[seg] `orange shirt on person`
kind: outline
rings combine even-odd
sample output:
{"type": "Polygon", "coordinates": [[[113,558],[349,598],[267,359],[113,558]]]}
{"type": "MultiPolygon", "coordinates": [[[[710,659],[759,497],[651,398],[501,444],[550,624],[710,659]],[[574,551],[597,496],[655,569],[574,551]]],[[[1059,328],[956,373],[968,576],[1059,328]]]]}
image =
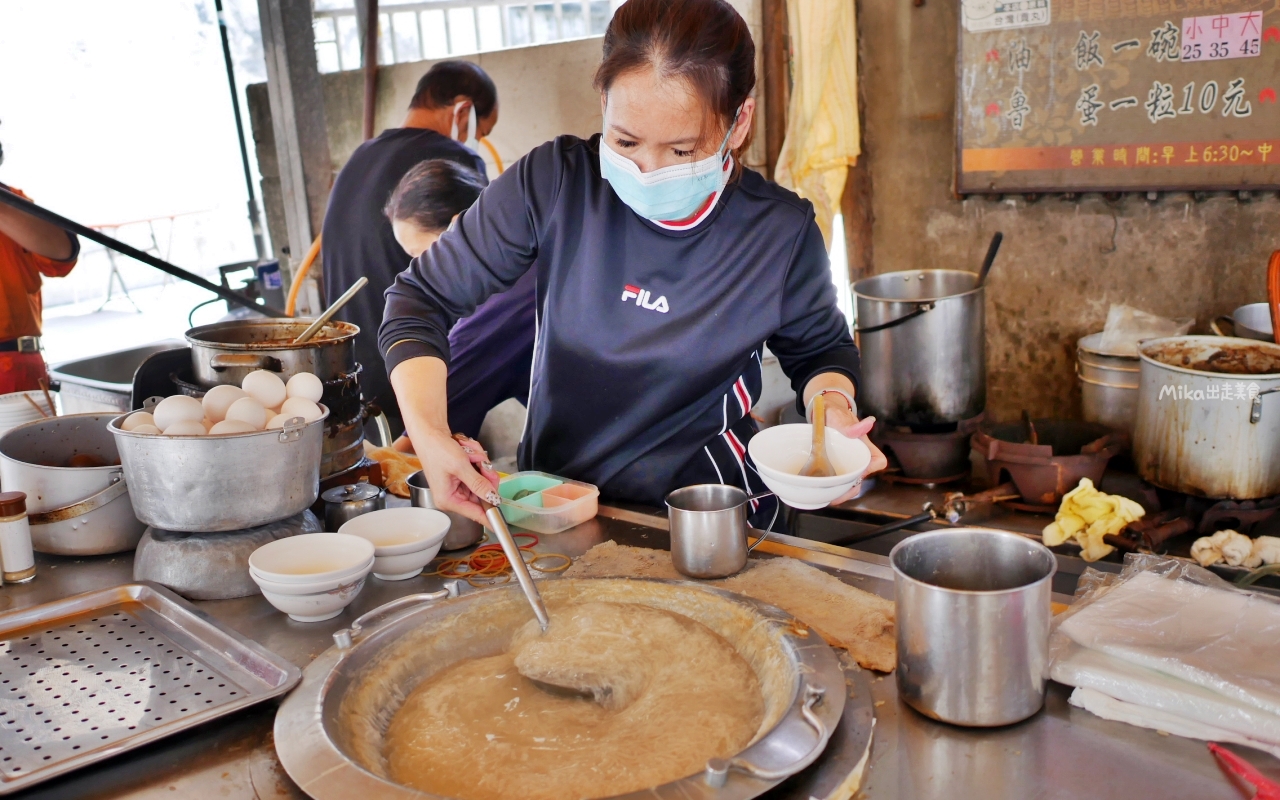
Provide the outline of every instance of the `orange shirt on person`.
{"type": "MultiPolygon", "coordinates": [[[[55,260],[26,250],[10,237],[0,231],[0,342],[23,336],[39,336],[42,331],[42,307],[41,288],[44,277],[62,277],[67,275],[75,265],[78,257],[78,247],[73,244],[73,255],[66,261],[55,260]]],[[[26,197],[20,190],[12,189],[17,194],[26,197]]]]}

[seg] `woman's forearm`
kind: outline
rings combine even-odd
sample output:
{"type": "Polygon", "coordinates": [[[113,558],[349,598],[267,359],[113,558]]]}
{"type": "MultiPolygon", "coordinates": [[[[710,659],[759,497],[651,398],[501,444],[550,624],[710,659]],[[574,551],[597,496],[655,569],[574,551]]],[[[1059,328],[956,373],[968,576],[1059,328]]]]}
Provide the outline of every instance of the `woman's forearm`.
{"type": "Polygon", "coordinates": [[[397,365],[389,376],[411,441],[430,431],[442,432],[448,435],[450,431],[447,413],[447,364],[438,357],[426,356],[409,359],[397,365]]]}

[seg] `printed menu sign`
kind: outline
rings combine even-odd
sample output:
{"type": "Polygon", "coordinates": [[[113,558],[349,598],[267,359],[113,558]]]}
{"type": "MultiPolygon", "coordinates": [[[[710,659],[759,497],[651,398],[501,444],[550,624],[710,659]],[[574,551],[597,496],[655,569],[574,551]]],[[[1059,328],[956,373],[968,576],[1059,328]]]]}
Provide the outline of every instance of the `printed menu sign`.
{"type": "MultiPolygon", "coordinates": [[[[988,25],[1002,0],[963,0],[959,51],[957,187],[959,192],[1111,191],[1181,189],[1231,190],[1280,188],[1280,6],[1275,0],[1055,0],[1047,22],[988,25]]],[[[1016,0],[1024,6],[1038,0],[1016,0]]]]}

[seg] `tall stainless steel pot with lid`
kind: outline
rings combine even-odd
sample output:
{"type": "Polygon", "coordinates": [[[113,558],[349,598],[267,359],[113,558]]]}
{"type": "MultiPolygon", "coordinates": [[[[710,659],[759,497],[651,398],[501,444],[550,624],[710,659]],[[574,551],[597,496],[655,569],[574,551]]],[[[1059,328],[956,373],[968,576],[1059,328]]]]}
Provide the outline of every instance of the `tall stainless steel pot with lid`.
{"type": "Polygon", "coordinates": [[[886,273],[857,281],[853,286],[857,310],[857,329],[863,378],[858,399],[861,413],[872,414],[885,423],[925,428],[969,419],[983,412],[986,404],[985,319],[983,286],[977,286],[978,274],[966,271],[935,269],[886,273]]]}
{"type": "Polygon", "coordinates": [[[1242,500],[1266,498],[1280,494],[1280,345],[1248,339],[1211,336],[1179,336],[1149,341],[1140,345],[1140,385],[1133,445],[1135,462],[1140,476],[1156,486],[1201,497],[1242,500]]]}

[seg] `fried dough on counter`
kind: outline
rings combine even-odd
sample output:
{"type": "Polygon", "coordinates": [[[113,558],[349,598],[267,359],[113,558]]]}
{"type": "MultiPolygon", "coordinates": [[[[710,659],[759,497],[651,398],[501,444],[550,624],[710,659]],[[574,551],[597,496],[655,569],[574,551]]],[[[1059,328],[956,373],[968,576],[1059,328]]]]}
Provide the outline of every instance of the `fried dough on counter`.
{"type": "Polygon", "coordinates": [[[364,445],[365,455],[380,463],[385,488],[392,494],[404,498],[410,498],[410,492],[406,482],[408,477],[422,469],[421,461],[415,456],[389,448],[375,447],[365,440],[364,445]]]}
{"type": "MultiPolygon", "coordinates": [[[[893,671],[896,659],[895,611],[893,602],[846,584],[834,577],[801,561],[786,556],[766,559],[751,559],[743,571],[729,578],[705,583],[758,599],[781,608],[809,625],[832,646],[846,650],[862,667],[884,672],[893,671]]],[[[606,541],[591,548],[564,573],[565,578],[631,577],[676,580],[690,580],[674,569],[668,551],[632,547],[606,541]]]]}

